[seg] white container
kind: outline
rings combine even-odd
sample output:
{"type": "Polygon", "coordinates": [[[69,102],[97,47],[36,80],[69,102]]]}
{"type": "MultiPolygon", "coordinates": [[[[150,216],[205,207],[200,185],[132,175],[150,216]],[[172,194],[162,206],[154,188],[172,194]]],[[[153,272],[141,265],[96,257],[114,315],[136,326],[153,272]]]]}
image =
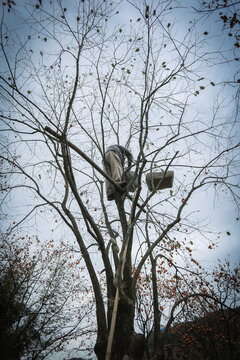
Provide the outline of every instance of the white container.
{"type": "Polygon", "coordinates": [[[156,190],[160,190],[168,188],[170,188],[173,186],[174,172],[172,171],[167,171],[166,173],[163,171],[159,172],[151,172],[146,175],[146,182],[148,187],[150,191],[156,190]]]}

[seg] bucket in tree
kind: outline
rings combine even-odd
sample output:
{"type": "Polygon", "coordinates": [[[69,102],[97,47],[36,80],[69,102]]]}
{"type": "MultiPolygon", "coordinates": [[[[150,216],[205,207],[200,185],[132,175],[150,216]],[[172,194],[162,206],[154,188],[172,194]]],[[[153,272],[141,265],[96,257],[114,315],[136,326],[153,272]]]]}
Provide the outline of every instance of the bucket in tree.
{"type": "Polygon", "coordinates": [[[158,172],[151,172],[146,175],[146,182],[149,190],[152,191],[156,189],[156,190],[160,190],[168,188],[170,188],[173,186],[174,172],[172,171],[162,171],[158,172]]]}

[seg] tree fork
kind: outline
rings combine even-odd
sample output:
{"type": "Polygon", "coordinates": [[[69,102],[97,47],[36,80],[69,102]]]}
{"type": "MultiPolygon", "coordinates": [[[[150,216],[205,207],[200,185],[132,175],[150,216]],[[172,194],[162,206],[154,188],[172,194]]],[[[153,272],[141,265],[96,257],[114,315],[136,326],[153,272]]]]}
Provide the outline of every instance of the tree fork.
{"type": "MultiPolygon", "coordinates": [[[[91,165],[109,181],[114,185],[116,189],[121,191],[122,189],[119,185],[115,183],[113,179],[107,174],[94,162],[82,151],[75,145],[68,140],[66,140],[67,143],[70,148],[71,148],[87,161],[91,165]]],[[[45,130],[46,132],[50,134],[56,138],[60,141],[62,140],[62,135],[59,134],[49,127],[47,126],[46,125],[45,130]]]]}

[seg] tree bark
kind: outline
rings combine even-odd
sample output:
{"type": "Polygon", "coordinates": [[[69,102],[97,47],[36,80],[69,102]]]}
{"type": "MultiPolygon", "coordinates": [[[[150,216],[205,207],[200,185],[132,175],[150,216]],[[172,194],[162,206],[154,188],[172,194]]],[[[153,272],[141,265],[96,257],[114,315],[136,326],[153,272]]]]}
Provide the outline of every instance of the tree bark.
{"type": "Polygon", "coordinates": [[[129,298],[120,294],[120,298],[119,302],[117,318],[116,323],[114,340],[113,344],[111,360],[122,360],[125,355],[130,360],[139,360],[144,359],[144,343],[145,345],[144,335],[136,334],[134,330],[134,314],[135,306],[133,301],[129,298]]]}

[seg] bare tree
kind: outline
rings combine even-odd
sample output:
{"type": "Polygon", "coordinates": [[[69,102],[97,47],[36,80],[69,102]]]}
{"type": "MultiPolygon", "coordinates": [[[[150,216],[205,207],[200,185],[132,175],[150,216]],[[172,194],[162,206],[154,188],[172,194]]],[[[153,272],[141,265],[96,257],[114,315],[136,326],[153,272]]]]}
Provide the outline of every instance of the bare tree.
{"type": "Polygon", "coordinates": [[[4,64],[0,81],[2,107],[1,114],[2,124],[1,129],[5,135],[2,139],[2,174],[6,183],[2,185],[3,201],[12,205],[9,209],[3,206],[3,214],[15,216],[8,232],[21,224],[43,226],[58,237],[58,231],[64,232],[70,243],[75,241],[85,264],[94,293],[96,305],[97,337],[94,349],[98,359],[105,359],[106,351],[110,349],[112,359],[122,359],[124,355],[137,360],[143,357],[145,341],[143,334],[136,334],[135,313],[138,279],[144,269],[151,269],[148,286],[153,295],[155,338],[157,342],[161,319],[156,281],[165,277],[157,271],[163,258],[172,266],[175,256],[190,257],[193,237],[213,242],[217,237],[197,215],[199,209],[190,201],[202,190],[230,196],[238,209],[239,191],[236,166],[239,160],[239,144],[235,138],[237,122],[232,117],[234,110],[222,93],[217,93],[214,81],[204,76],[204,71],[218,63],[221,53],[207,50],[205,46],[205,35],[198,36],[196,25],[179,29],[175,20],[180,10],[178,2],[172,1],[140,1],[80,1],[73,6],[59,0],[48,4],[26,3],[21,14],[18,3],[12,12],[1,15],[1,60],[4,64]],[[108,143],[120,143],[130,148],[135,158],[132,181],[136,180],[138,187],[133,196],[118,196],[115,202],[107,203],[104,192],[104,174],[100,169],[108,143]],[[145,176],[161,169],[164,178],[169,170],[175,170],[174,188],[159,193],[157,185],[148,191],[145,176]],[[25,17],[24,23],[13,23],[11,17],[14,11],[25,17]],[[214,100],[204,114],[200,111],[212,95],[214,100]],[[20,211],[16,211],[12,197],[14,193],[21,205],[20,211]],[[112,313],[117,319],[111,328],[112,313]],[[21,26],[25,26],[23,34],[18,32],[21,26]],[[114,343],[109,344],[109,331],[114,343]],[[100,281],[104,273],[104,288],[100,281]],[[123,25],[122,13],[127,19],[123,25]]]}
{"type": "MultiPolygon", "coordinates": [[[[199,13],[205,16],[217,15],[216,20],[221,22],[225,31],[227,31],[229,38],[233,38],[233,45],[234,49],[239,48],[239,32],[240,18],[240,14],[238,6],[238,2],[233,0],[217,0],[215,1],[197,1],[198,7],[194,9],[196,9],[199,13]]],[[[235,59],[238,60],[240,59],[235,59]]]]}
{"type": "Polygon", "coordinates": [[[238,117],[239,109],[239,82],[240,84],[239,67],[238,65],[240,60],[239,51],[240,46],[239,41],[240,36],[239,32],[240,20],[240,11],[238,2],[231,0],[204,1],[198,0],[194,3],[193,7],[197,16],[197,20],[203,24],[203,34],[207,37],[211,37],[216,32],[220,37],[222,34],[225,39],[222,43],[224,49],[222,49],[225,54],[223,58],[221,56],[219,60],[227,67],[231,66],[236,71],[231,71],[228,76],[223,81],[224,85],[231,88],[233,101],[235,101],[235,105],[236,111],[235,116],[238,117]],[[217,27],[216,31],[213,30],[217,27]]]}

